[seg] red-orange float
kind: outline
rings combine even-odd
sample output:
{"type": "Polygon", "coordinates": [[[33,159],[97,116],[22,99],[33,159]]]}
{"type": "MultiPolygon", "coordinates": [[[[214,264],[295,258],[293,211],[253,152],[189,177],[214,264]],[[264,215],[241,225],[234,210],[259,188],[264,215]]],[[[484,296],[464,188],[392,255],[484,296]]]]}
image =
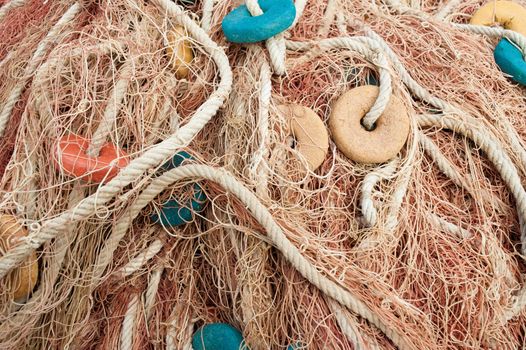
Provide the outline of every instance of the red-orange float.
{"type": "Polygon", "coordinates": [[[93,183],[103,183],[107,182],[116,176],[120,170],[128,165],[130,160],[128,154],[111,143],[104,144],[100,151],[98,156],[90,156],[86,153],[90,144],[90,140],[74,134],[69,134],[59,139],[56,148],[56,152],[55,163],[63,172],[93,183]]]}

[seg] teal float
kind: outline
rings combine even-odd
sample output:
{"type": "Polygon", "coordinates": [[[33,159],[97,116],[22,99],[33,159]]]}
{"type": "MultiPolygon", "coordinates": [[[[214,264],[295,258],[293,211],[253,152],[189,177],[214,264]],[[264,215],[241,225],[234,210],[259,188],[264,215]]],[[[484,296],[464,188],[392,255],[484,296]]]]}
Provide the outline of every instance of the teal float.
{"type": "MultiPolygon", "coordinates": [[[[192,337],[192,344],[193,350],[249,350],[245,343],[242,335],[240,331],[228,324],[222,323],[211,323],[213,324],[208,324],[200,328],[192,337]]],[[[287,350],[295,350],[300,345],[296,344],[287,346],[287,350]]]]}
{"type": "Polygon", "coordinates": [[[190,154],[185,151],[181,151],[176,154],[168,161],[161,166],[162,170],[167,171],[175,168],[180,166],[185,160],[193,160],[193,158],[190,154]]]}
{"type": "Polygon", "coordinates": [[[292,0],[259,0],[258,2],[263,12],[261,16],[252,16],[245,5],[241,5],[229,13],[222,21],[222,29],[228,41],[235,43],[253,43],[263,41],[284,31],[291,26],[294,21],[296,14],[295,6],[292,0]]]}
{"type": "MultiPolygon", "coordinates": [[[[194,213],[202,211],[207,199],[205,194],[201,187],[197,184],[193,184],[193,198],[185,205],[181,205],[176,199],[170,199],[164,203],[162,205],[159,213],[155,213],[150,216],[150,219],[155,223],[168,227],[174,227],[183,225],[193,221],[194,213]]],[[[181,151],[175,155],[172,159],[161,166],[163,170],[167,171],[179,166],[186,160],[194,159],[186,151],[181,151]]]]}
{"type": "Polygon", "coordinates": [[[192,346],[194,350],[234,350],[247,349],[244,343],[243,336],[236,328],[224,323],[211,323],[213,324],[208,324],[199,329],[193,336],[192,341],[192,346]]]}
{"type": "Polygon", "coordinates": [[[494,51],[494,58],[497,64],[503,72],[511,76],[514,81],[522,85],[526,86],[526,62],[520,49],[504,37],[499,42],[494,51]]]}

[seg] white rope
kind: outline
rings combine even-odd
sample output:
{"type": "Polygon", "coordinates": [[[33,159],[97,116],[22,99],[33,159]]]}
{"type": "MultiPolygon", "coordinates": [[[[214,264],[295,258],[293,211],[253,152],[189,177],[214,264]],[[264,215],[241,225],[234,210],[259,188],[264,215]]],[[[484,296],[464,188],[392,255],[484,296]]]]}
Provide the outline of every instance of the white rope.
{"type": "Polygon", "coordinates": [[[512,307],[509,311],[504,314],[504,318],[506,322],[521,314],[522,312],[526,307],[526,286],[523,286],[519,292],[517,294],[514,299],[514,302],[512,307]]]}
{"type": "MultiPolygon", "coordinates": [[[[168,324],[166,336],[166,350],[179,350],[178,346],[177,337],[177,315],[172,314],[173,321],[168,324]]],[[[194,324],[194,322],[190,321],[187,328],[184,333],[185,339],[181,350],[193,350],[192,343],[192,339],[194,324]]],[[[174,314],[176,309],[174,308],[174,314]]]]}
{"type": "Polygon", "coordinates": [[[144,301],[146,317],[146,321],[148,322],[152,315],[155,304],[155,300],[163,271],[163,267],[157,267],[150,275],[148,286],[144,297],[145,301],[144,301]]]}
{"type": "Polygon", "coordinates": [[[345,314],[346,310],[342,308],[340,304],[327,297],[328,305],[344,335],[345,335],[355,350],[364,350],[368,349],[365,345],[361,336],[355,328],[351,324],[345,314]]]}
{"type": "Polygon", "coordinates": [[[437,215],[433,213],[429,213],[429,218],[432,223],[442,229],[463,239],[467,239],[472,236],[470,232],[452,223],[437,215]]]}
{"type": "Polygon", "coordinates": [[[49,45],[54,42],[59,34],[75,17],[81,9],[80,3],[75,3],[70,7],[51,29],[43,40],[39,44],[36,50],[24,70],[23,74],[24,78],[20,79],[18,83],[13,89],[9,95],[4,105],[0,107],[0,137],[4,133],[7,123],[8,122],[14,107],[21,95],[28,81],[33,75],[44,56],[46,55],[49,45]]]}
{"type": "MultiPolygon", "coordinates": [[[[485,35],[491,37],[504,37],[508,38],[518,46],[526,57],[526,38],[520,33],[502,28],[468,24],[450,23],[455,28],[471,32],[473,33],[485,35]]],[[[412,9],[402,4],[400,4],[398,0],[387,0],[391,7],[400,13],[410,13],[418,16],[426,20],[431,20],[431,17],[426,13],[422,11],[412,9]]],[[[451,0],[450,2],[452,6],[456,6],[455,2],[459,0],[451,0]]],[[[435,19],[445,19],[442,17],[435,17],[435,19]]],[[[448,11],[450,9],[444,9],[448,11]]]]}
{"type": "Polygon", "coordinates": [[[452,26],[456,28],[474,33],[497,38],[505,37],[509,39],[522,51],[523,55],[526,55],[526,37],[520,33],[502,28],[467,24],[451,23],[452,26]]]}
{"type": "MultiPolygon", "coordinates": [[[[432,160],[434,165],[456,185],[469,193],[472,197],[476,199],[474,187],[464,178],[456,168],[443,154],[435,143],[426,135],[419,131],[419,141],[420,145],[424,151],[432,160]]],[[[489,192],[484,189],[477,189],[479,197],[490,203],[494,200],[489,192]]]]}
{"type": "Polygon", "coordinates": [[[123,320],[121,333],[120,340],[120,350],[129,350],[133,348],[133,342],[135,330],[135,322],[137,315],[139,301],[139,297],[135,294],[130,301],[128,305],[127,311],[123,320]]]}
{"type": "Polygon", "coordinates": [[[97,192],[81,201],[76,207],[42,223],[41,229],[30,232],[30,239],[10,250],[0,258],[0,278],[4,277],[9,271],[28,256],[31,252],[42,244],[52,239],[67,226],[84,219],[96,212],[98,206],[103,205],[108,202],[123,188],[143,175],[146,170],[157,166],[170,157],[179,149],[187,145],[215,114],[230,93],[232,81],[232,74],[227,57],[222,49],[195,23],[187,16],[181,8],[168,0],[153,0],[170,16],[176,18],[187,28],[189,32],[208,52],[217,65],[221,80],[217,89],[204,104],[200,106],[188,123],[179,129],[179,131],[156,146],[148,150],[141,156],[131,161],[129,165],[105,185],[100,187],[97,192]]]}
{"type": "Polygon", "coordinates": [[[214,0],[203,0],[202,11],[203,12],[201,22],[201,26],[204,31],[208,33],[210,31],[211,27],[212,17],[214,6],[214,0]]]}
{"type": "Polygon", "coordinates": [[[125,231],[130,224],[132,219],[150,202],[165,189],[177,181],[189,178],[200,178],[218,183],[229,193],[237,197],[261,225],[272,243],[303,276],[323,292],[366,319],[381,330],[398,346],[402,349],[414,349],[406,339],[395,330],[391,328],[385,323],[367,306],[350,292],[320,273],[300,252],[286,237],[269,212],[261,203],[255,195],[226,171],[205,165],[186,165],[171,170],[152,180],[151,184],[144,190],[133,204],[129,216],[118,223],[125,231]]]}
{"type": "Polygon", "coordinates": [[[405,1],[403,2],[399,0],[383,0],[383,2],[387,4],[387,5],[401,14],[407,14],[416,15],[424,18],[428,18],[429,16],[428,14],[422,11],[415,7],[409,6],[408,5],[405,1]]]}
{"type": "Polygon", "coordinates": [[[326,37],[328,35],[330,28],[333,23],[336,16],[336,13],[338,9],[337,4],[338,6],[338,0],[328,0],[323,19],[323,25],[319,28],[318,32],[318,36],[322,37],[326,37]]]}
{"type": "Polygon", "coordinates": [[[262,63],[260,71],[259,102],[258,119],[258,123],[257,127],[259,132],[259,145],[252,159],[251,174],[256,184],[258,194],[266,198],[268,197],[268,190],[267,186],[268,180],[268,167],[261,164],[266,161],[268,156],[269,134],[269,109],[272,89],[271,74],[269,65],[264,56],[262,58],[262,63]]]}
{"type": "Polygon", "coordinates": [[[180,298],[176,301],[168,319],[170,320],[167,325],[167,329],[165,338],[166,346],[166,350],[193,350],[192,345],[192,339],[194,328],[194,319],[186,301],[189,297],[190,293],[190,286],[183,291],[184,297],[180,298]],[[187,325],[186,329],[182,330],[179,321],[184,324],[187,320],[187,325]],[[182,347],[178,346],[182,342],[182,347]]]}
{"type": "MultiPolygon", "coordinates": [[[[284,32],[277,35],[266,40],[266,46],[269,52],[272,66],[276,75],[281,75],[285,74],[286,70],[285,59],[286,61],[286,48],[284,36],[284,32]]],[[[263,12],[259,5],[257,0],[244,0],[248,10],[252,16],[259,16],[263,14],[263,12]]],[[[298,0],[295,2],[296,14],[294,21],[289,30],[297,23],[303,12],[307,2],[307,0],[298,0]]]]}
{"type": "Polygon", "coordinates": [[[369,130],[373,128],[377,120],[385,110],[389,102],[392,92],[391,76],[389,70],[389,65],[379,46],[376,41],[365,37],[337,37],[335,38],[325,39],[309,42],[304,42],[286,41],[287,48],[294,50],[306,50],[315,44],[318,49],[324,50],[335,49],[349,49],[357,52],[362,55],[379,69],[380,81],[379,94],[375,102],[368,113],[364,117],[362,121],[364,126],[369,130]]]}
{"type": "Polygon", "coordinates": [[[374,188],[378,182],[391,176],[395,172],[399,162],[398,159],[394,159],[386,165],[368,173],[365,177],[361,185],[361,210],[366,226],[369,227],[376,225],[377,219],[377,211],[374,205],[373,197],[372,193],[374,188]]]}
{"type": "MultiPolygon", "coordinates": [[[[369,28],[362,26],[368,36],[377,41],[387,54],[404,82],[414,94],[424,101],[442,110],[444,114],[452,114],[461,115],[466,120],[470,119],[471,134],[488,147],[487,151],[489,158],[495,166],[501,173],[505,181],[516,198],[518,206],[519,218],[521,225],[521,240],[523,244],[523,253],[526,252],[526,210],[523,195],[524,189],[521,184],[516,168],[498,141],[492,141],[490,135],[481,131],[474,132],[474,129],[479,129],[480,123],[470,117],[466,116],[462,111],[446,102],[433,96],[424,88],[414,81],[405,69],[394,53],[381,37],[369,28]],[[503,161],[501,157],[494,154],[501,154],[507,161],[503,161]]],[[[418,120],[420,124],[424,123],[433,119],[439,126],[441,122],[437,121],[440,117],[429,115],[418,120]]],[[[470,134],[470,131],[464,131],[468,127],[454,122],[455,129],[462,129],[466,134],[470,134]]],[[[485,31],[488,27],[474,26],[485,31]]],[[[448,118],[451,124],[451,118],[448,118]]]]}
{"type": "MultiPolygon", "coordinates": [[[[286,52],[284,44],[284,38],[282,33],[277,35],[266,40],[266,46],[269,52],[271,60],[272,65],[275,73],[279,75],[283,75],[286,69],[285,64],[286,52]]],[[[248,10],[252,16],[259,16],[263,14],[263,12],[259,5],[257,0],[244,0],[248,10]]]]}
{"type": "Polygon", "coordinates": [[[444,20],[453,10],[455,8],[461,4],[463,0],[449,0],[438,10],[434,17],[435,19],[440,20],[444,20]]]}
{"type": "Polygon", "coordinates": [[[346,21],[344,13],[340,12],[337,12],[336,14],[337,22],[336,20],[337,27],[341,35],[345,36],[349,34],[348,33],[346,21]]]}
{"type": "Polygon", "coordinates": [[[441,170],[443,174],[453,181],[453,183],[459,187],[463,188],[471,194],[473,189],[460,174],[452,163],[444,156],[440,150],[430,138],[426,135],[419,131],[419,141],[422,148],[432,159],[434,164],[441,170]]]}
{"type": "Polygon", "coordinates": [[[373,31],[364,27],[364,29],[369,38],[357,37],[363,41],[372,39],[376,44],[380,46],[384,53],[385,53],[400,76],[405,85],[409,88],[412,93],[420,99],[444,111],[448,111],[453,108],[446,102],[433,96],[424,88],[415,81],[414,81],[396,55],[383,39],[373,31]]]}
{"type": "Polygon", "coordinates": [[[151,259],[163,248],[163,243],[159,239],[155,239],[150,245],[134,258],[131,260],[124,266],[117,271],[116,270],[116,274],[126,277],[134,273],[140,269],[151,259]]]}
{"type": "MultiPolygon", "coordinates": [[[[426,89],[413,80],[405,68],[401,63],[396,55],[382,38],[376,33],[369,28],[360,24],[357,25],[361,26],[368,36],[377,42],[384,50],[393,65],[400,75],[403,81],[413,94],[422,100],[442,110],[444,114],[465,114],[464,112],[444,101],[431,95],[426,89]]],[[[511,140],[515,152],[521,155],[521,160],[524,160],[524,148],[516,135],[512,134],[511,140]]],[[[485,31],[488,27],[474,26],[485,31]]],[[[364,40],[359,37],[358,37],[359,40],[364,40]]],[[[526,167],[526,163],[522,165],[526,167]]],[[[477,122],[473,121],[474,125],[477,122]]]]}
{"type": "Polygon", "coordinates": [[[392,196],[392,201],[389,208],[387,216],[385,220],[385,227],[388,232],[392,232],[398,225],[398,220],[400,209],[408,189],[411,178],[412,172],[414,169],[414,163],[410,163],[405,171],[406,172],[402,172],[401,179],[396,188],[392,196]]]}
{"type": "Polygon", "coordinates": [[[14,58],[17,53],[17,51],[12,50],[14,51],[9,51],[5,56],[0,62],[0,70],[1,70],[5,69],[3,68],[4,64],[5,64],[9,61],[14,58]]]}
{"type": "Polygon", "coordinates": [[[295,26],[301,17],[307,4],[308,0],[296,0],[295,3],[296,11],[296,15],[294,21],[292,25],[289,29],[295,26]]]}
{"type": "Polygon", "coordinates": [[[13,9],[24,5],[29,1],[27,0],[12,0],[0,7],[0,22],[2,22],[7,13],[13,9]]]}

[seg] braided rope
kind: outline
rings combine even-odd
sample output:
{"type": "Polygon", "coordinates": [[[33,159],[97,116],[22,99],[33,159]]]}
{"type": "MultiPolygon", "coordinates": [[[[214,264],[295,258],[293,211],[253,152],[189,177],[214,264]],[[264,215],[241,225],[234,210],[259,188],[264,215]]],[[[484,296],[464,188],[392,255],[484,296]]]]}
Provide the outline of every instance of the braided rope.
{"type": "MultiPolygon", "coordinates": [[[[272,66],[276,74],[281,75],[285,74],[286,70],[285,59],[286,61],[286,48],[284,34],[281,33],[266,40],[266,46],[269,52],[272,66]]],[[[252,16],[259,16],[263,14],[263,12],[259,5],[257,0],[244,0],[248,10],[252,16]]],[[[307,2],[307,0],[298,0],[295,2],[296,14],[294,21],[289,30],[297,23],[303,12],[307,2]]]]}
{"type": "MultiPolygon", "coordinates": [[[[466,24],[451,23],[452,26],[458,29],[492,37],[506,37],[523,52],[526,58],[526,39],[522,34],[501,28],[466,24]]],[[[378,40],[383,47],[389,49],[388,54],[390,59],[398,61],[394,66],[400,71],[405,84],[411,88],[412,92],[416,94],[424,92],[424,96],[417,96],[439,108],[446,112],[447,110],[432,102],[437,102],[444,104],[445,102],[439,99],[429,100],[430,94],[424,89],[411,79],[399,61],[394,53],[389,48],[383,39],[375,33],[369,28],[359,25],[365,29],[369,36],[378,40]]],[[[502,124],[510,139],[513,151],[519,156],[523,167],[526,168],[526,150],[523,145],[521,138],[505,118],[497,118],[497,122],[502,124]]],[[[432,20],[428,14],[422,11],[416,11],[403,6],[397,6],[396,3],[393,7],[401,13],[409,12],[426,20],[432,20]]],[[[392,4],[397,2],[396,0],[388,0],[387,2],[392,4]]],[[[447,109],[452,107],[446,103],[447,109]]],[[[451,4],[457,0],[450,0],[451,4]]]]}
{"type": "Polygon", "coordinates": [[[208,33],[209,32],[211,28],[212,16],[214,5],[214,0],[203,0],[202,11],[202,13],[201,26],[204,31],[208,33]]]}
{"type": "Polygon", "coordinates": [[[146,320],[150,320],[155,304],[155,297],[156,297],[161,278],[164,268],[162,267],[158,267],[151,273],[147,289],[145,293],[144,300],[145,298],[144,304],[145,306],[146,320]]]}
{"type": "Polygon", "coordinates": [[[346,310],[339,304],[332,299],[328,299],[328,305],[344,335],[345,335],[355,350],[364,350],[368,348],[364,344],[362,337],[358,331],[352,326],[345,314],[346,310]]]}
{"type": "MultiPolygon", "coordinates": [[[[494,141],[485,133],[473,126],[474,122],[468,123],[464,120],[459,120],[451,116],[443,116],[427,115],[418,120],[421,126],[429,126],[444,127],[452,130],[472,139],[486,154],[488,158],[499,172],[503,180],[508,187],[514,198],[516,203],[521,229],[522,255],[526,255],[526,230],[525,226],[526,220],[526,192],[523,187],[518,173],[511,160],[500,145],[494,141]]],[[[524,285],[515,298],[515,301],[510,311],[504,315],[504,319],[507,321],[520,314],[526,305],[526,285],[524,285]]]]}
{"type": "Polygon", "coordinates": [[[446,231],[447,231],[461,238],[466,239],[470,238],[472,236],[470,232],[452,223],[437,215],[433,213],[429,213],[429,218],[432,223],[446,231]]]}
{"type": "Polygon", "coordinates": [[[517,32],[503,28],[478,25],[451,23],[452,26],[456,28],[474,33],[483,35],[491,37],[505,37],[511,40],[511,42],[518,46],[518,47],[522,52],[524,57],[526,54],[526,37],[523,35],[517,32]]]}
{"type": "MultiPolygon", "coordinates": [[[[421,132],[418,132],[420,145],[426,154],[431,158],[433,162],[438,168],[445,175],[457,186],[468,192],[473,198],[478,198],[474,194],[474,188],[469,184],[468,180],[463,177],[456,168],[442,153],[436,144],[426,135],[421,132]]],[[[492,201],[490,193],[482,189],[478,189],[480,195],[482,199],[490,203],[492,201]]]]}
{"type": "Polygon", "coordinates": [[[326,37],[328,34],[331,26],[336,16],[338,0],[328,0],[324,15],[323,24],[319,29],[318,31],[318,35],[322,37],[326,37]]]}
{"type": "Polygon", "coordinates": [[[122,328],[120,340],[120,349],[132,349],[135,330],[135,321],[137,317],[138,308],[139,304],[139,297],[137,294],[133,296],[128,305],[127,311],[122,324],[122,328]]]}
{"type": "Polygon", "coordinates": [[[139,254],[128,262],[125,266],[121,267],[116,273],[117,274],[123,276],[121,277],[126,277],[134,273],[140,269],[151,259],[156,256],[159,251],[163,248],[163,243],[158,239],[156,239],[145,249],[139,254]]]}
{"type": "Polygon", "coordinates": [[[257,127],[259,132],[259,145],[252,158],[250,171],[256,185],[258,195],[268,198],[267,186],[268,168],[262,164],[268,158],[268,152],[267,148],[269,141],[269,111],[272,89],[271,74],[269,65],[264,56],[261,56],[263,61],[260,70],[259,102],[258,119],[258,123],[257,127]]]}
{"type": "Polygon", "coordinates": [[[374,171],[369,172],[365,177],[361,185],[361,195],[360,204],[361,210],[366,226],[369,227],[376,225],[377,219],[377,211],[374,205],[372,194],[374,188],[378,182],[391,176],[396,170],[399,162],[398,159],[394,159],[385,166],[378,168],[374,171]]]}
{"type": "MultiPolygon", "coordinates": [[[[286,52],[284,49],[284,38],[281,33],[277,35],[266,40],[265,44],[269,52],[271,60],[275,73],[279,75],[283,75],[286,69],[285,64],[286,52]]],[[[257,0],[244,0],[248,10],[252,16],[259,16],[263,14],[263,12],[259,5],[257,0]]]]}
{"type": "Polygon", "coordinates": [[[444,156],[440,150],[430,138],[426,135],[419,131],[419,138],[420,144],[423,150],[430,156],[434,163],[442,172],[446,176],[453,181],[453,183],[459,187],[463,188],[467,191],[471,193],[472,192],[472,188],[460,174],[452,163],[444,156]]]}
{"type": "MultiPolygon", "coordinates": [[[[171,316],[174,320],[168,324],[166,336],[166,350],[180,350],[177,346],[177,321],[176,308],[175,306],[171,316]]],[[[194,322],[190,321],[184,335],[185,338],[181,350],[193,350],[192,343],[192,337],[194,330],[194,322]]]]}
{"type": "MultiPolygon", "coordinates": [[[[420,125],[439,126],[444,127],[446,122],[451,127],[462,131],[464,135],[473,139],[487,154],[489,159],[497,169],[513,195],[517,203],[517,208],[521,230],[522,255],[526,254],[526,223],[525,192],[516,168],[499,142],[491,140],[491,135],[479,130],[470,130],[471,125],[466,126],[449,118],[445,121],[440,121],[440,117],[434,116],[428,116],[419,120],[420,125]]],[[[427,90],[414,81],[388,45],[379,35],[369,28],[356,22],[353,23],[364,29],[367,35],[376,40],[384,49],[406,85],[419,98],[442,110],[444,114],[463,114],[459,110],[440,99],[432,96],[427,90]]],[[[522,35],[505,29],[458,24],[452,24],[458,28],[490,36],[500,36],[504,35],[517,43],[524,53],[525,51],[524,39],[522,35]]],[[[510,312],[504,315],[506,322],[519,314],[526,305],[526,283],[519,292],[510,312]]],[[[520,139],[516,132],[510,132],[510,140],[514,151],[520,155],[523,166],[526,166],[525,152],[520,139]]],[[[430,17],[422,11],[415,13],[409,9],[409,11],[426,19],[430,17]]],[[[401,13],[408,12],[402,7],[396,5],[393,7],[401,13]]],[[[511,131],[509,125],[505,124],[506,130],[511,131]]],[[[398,2],[394,0],[385,0],[390,3],[398,2]]],[[[476,125],[476,121],[471,118],[471,123],[476,125]]]]}

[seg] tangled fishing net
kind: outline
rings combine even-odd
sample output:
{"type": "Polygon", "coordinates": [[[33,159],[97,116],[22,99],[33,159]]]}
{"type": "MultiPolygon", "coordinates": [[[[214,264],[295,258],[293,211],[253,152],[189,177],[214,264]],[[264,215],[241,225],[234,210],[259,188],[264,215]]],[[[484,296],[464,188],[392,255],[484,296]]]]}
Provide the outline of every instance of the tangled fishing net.
{"type": "MultiPolygon", "coordinates": [[[[0,349],[192,349],[192,335],[205,324],[226,323],[240,330],[249,349],[523,349],[526,345],[526,262],[526,117],[525,90],[500,70],[493,59],[493,47],[510,31],[468,25],[471,17],[487,1],[393,0],[295,0],[296,20],[285,32],[259,44],[236,44],[226,40],[220,23],[241,1],[102,0],[98,1],[0,0],[0,134],[1,209],[0,231],[15,234],[8,239],[0,237],[0,349]],[[407,114],[409,133],[401,152],[387,161],[369,165],[349,160],[334,141],[336,133],[330,117],[341,95],[365,85],[377,85],[374,105],[363,120],[364,128],[374,129],[393,102],[407,114]],[[299,139],[303,125],[290,121],[290,105],[307,107],[319,117],[328,133],[328,147],[309,151],[322,158],[314,166],[299,139]],[[60,146],[82,138],[86,155],[101,159],[114,149],[117,155],[110,165],[119,169],[114,173],[80,174],[61,157],[60,146]],[[194,204],[196,195],[204,201],[196,204],[190,221],[174,227],[157,222],[169,201],[194,204]],[[28,281],[31,289],[15,298],[12,292],[28,281]],[[165,166],[183,153],[182,165],[165,166]],[[184,46],[186,60],[171,54],[184,46]],[[38,277],[28,277],[38,265],[38,277]]],[[[245,1],[253,16],[260,9],[257,0],[245,1]]],[[[366,158],[383,150],[383,143],[366,150],[366,158]]]]}

